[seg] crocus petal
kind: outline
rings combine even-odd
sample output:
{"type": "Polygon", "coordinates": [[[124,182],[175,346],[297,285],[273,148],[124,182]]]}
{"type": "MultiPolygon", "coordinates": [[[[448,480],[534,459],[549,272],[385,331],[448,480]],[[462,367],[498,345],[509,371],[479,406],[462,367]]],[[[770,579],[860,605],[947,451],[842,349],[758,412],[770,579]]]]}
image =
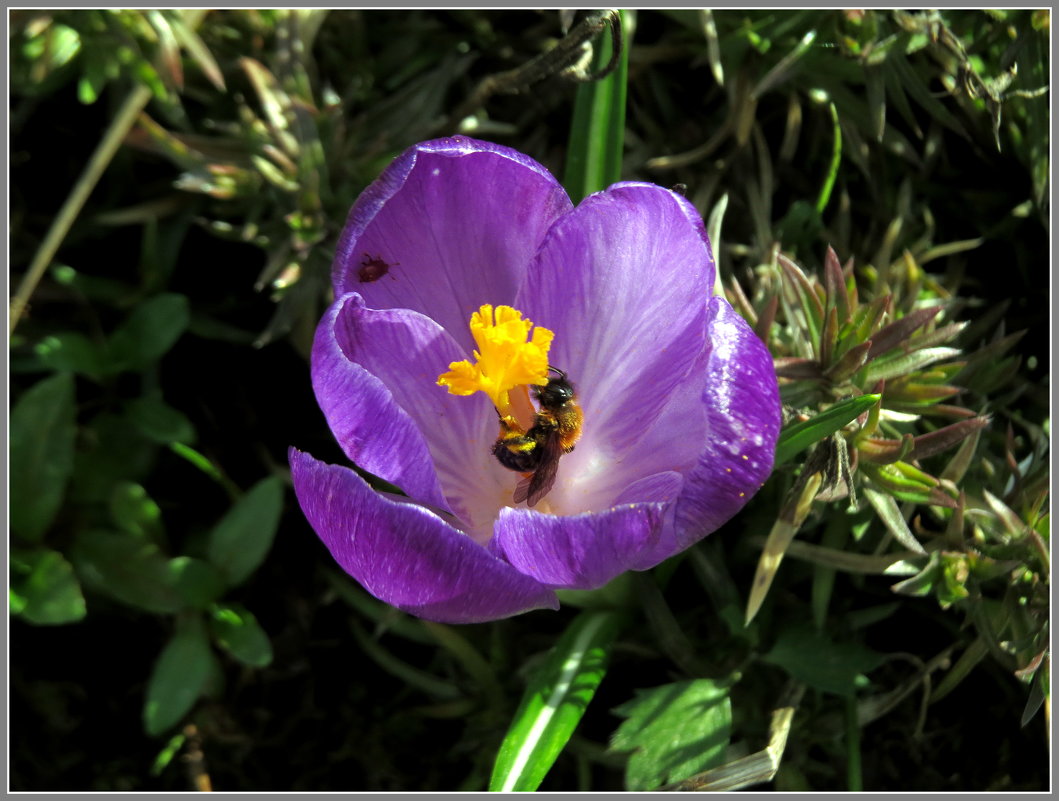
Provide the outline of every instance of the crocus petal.
{"type": "Polygon", "coordinates": [[[637,563],[655,544],[662,526],[666,508],[664,504],[644,503],[627,505],[596,513],[559,517],[530,510],[506,507],[501,509],[490,546],[521,572],[550,587],[573,589],[592,589],[602,586],[637,563]]]}
{"type": "Polygon", "coordinates": [[[583,439],[574,452],[564,457],[552,499],[554,511],[568,514],[610,506],[623,487],[653,472],[690,469],[698,454],[703,421],[690,418],[666,455],[667,463],[643,467],[638,442],[689,375],[705,346],[706,303],[712,286],[714,266],[700,218],[681,196],[650,184],[619,184],[589,197],[550,228],[516,303],[533,321],[556,332],[549,362],[569,373],[584,411],[583,439]]]}
{"type": "Polygon", "coordinates": [[[484,303],[510,304],[545,231],[555,219],[572,207],[569,199],[554,177],[536,161],[509,148],[464,137],[453,137],[419,144],[402,153],[358,199],[351,211],[337,249],[333,272],[336,296],[357,290],[372,308],[408,308],[425,314],[453,334],[467,356],[473,346],[467,326],[469,313],[484,303]]]}
{"type": "Polygon", "coordinates": [[[448,510],[427,444],[419,427],[397,401],[385,383],[351,358],[339,338],[349,347],[346,325],[339,325],[347,305],[360,301],[354,294],[336,300],[317,328],[311,359],[313,385],[317,400],[336,439],[348,457],[362,468],[396,485],[412,498],[448,510]]]}
{"type": "Polygon", "coordinates": [[[683,484],[683,475],[674,471],[665,471],[646,476],[636,481],[624,488],[614,502],[615,506],[624,504],[648,502],[662,503],[672,501],[678,496],[683,484]]]}
{"type": "Polygon", "coordinates": [[[685,485],[676,505],[673,549],[658,556],[657,562],[697,541],[727,521],[762,487],[772,470],[776,443],[781,424],[779,392],[771,356],[765,345],[724,299],[714,296],[709,303],[710,318],[709,327],[710,352],[704,382],[703,402],[706,410],[707,428],[705,443],[695,468],[685,476],[685,485]]]}
{"type": "MultiPolygon", "coordinates": [[[[379,380],[390,391],[393,401],[409,418],[426,443],[445,501],[441,504],[427,496],[416,495],[384,473],[377,473],[399,485],[411,496],[456,513],[474,539],[484,544],[491,537],[494,517],[505,489],[502,481],[512,475],[500,466],[489,449],[498,431],[497,416],[488,398],[481,394],[468,397],[454,396],[436,383],[440,369],[463,356],[452,337],[435,322],[416,312],[405,309],[377,310],[366,308],[360,295],[353,293],[338,300],[332,324],[333,340],[344,356],[379,380]]],[[[366,457],[371,456],[381,463],[395,458],[394,445],[384,434],[391,424],[380,413],[361,413],[362,403],[340,391],[345,388],[340,384],[337,396],[328,386],[320,390],[328,395],[328,408],[350,411],[336,415],[340,420],[359,419],[369,436],[358,448],[359,463],[368,470],[366,457]]]]}
{"type": "Polygon", "coordinates": [[[495,620],[537,608],[559,608],[554,594],[530,577],[522,574],[427,510],[413,504],[391,502],[374,491],[350,469],[320,462],[292,448],[289,455],[295,492],[305,516],[338,563],[375,597],[419,617],[444,623],[468,623],[495,620]]]}

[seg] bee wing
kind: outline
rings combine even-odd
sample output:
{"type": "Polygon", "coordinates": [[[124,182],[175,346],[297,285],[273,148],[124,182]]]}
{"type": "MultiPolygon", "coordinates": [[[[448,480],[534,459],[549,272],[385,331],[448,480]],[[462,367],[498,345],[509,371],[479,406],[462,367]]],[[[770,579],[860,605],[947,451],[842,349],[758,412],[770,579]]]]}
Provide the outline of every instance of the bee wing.
{"type": "Polygon", "coordinates": [[[517,484],[513,494],[513,502],[517,504],[523,502],[528,498],[530,485],[534,476],[531,476],[524,478],[517,484]]]}
{"type": "Polygon", "coordinates": [[[535,472],[528,478],[520,482],[515,489],[513,499],[516,503],[526,500],[528,506],[532,507],[550,491],[556,478],[559,460],[563,453],[558,429],[549,435],[542,447],[541,461],[535,472]]]}

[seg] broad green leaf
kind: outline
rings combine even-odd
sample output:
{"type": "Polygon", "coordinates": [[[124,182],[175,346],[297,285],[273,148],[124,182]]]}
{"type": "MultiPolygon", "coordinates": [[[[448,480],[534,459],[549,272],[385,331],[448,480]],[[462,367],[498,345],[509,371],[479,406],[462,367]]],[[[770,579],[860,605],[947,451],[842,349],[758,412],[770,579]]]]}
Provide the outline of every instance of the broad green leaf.
{"type": "Polygon", "coordinates": [[[621,618],[616,612],[583,612],[571,622],[548,656],[535,672],[499,750],[489,784],[489,791],[533,791],[538,787],[578,724],[604,675],[612,643],[620,626],[621,618]]]}
{"type": "Polygon", "coordinates": [[[240,605],[218,604],[211,609],[210,629],[213,636],[220,646],[230,653],[236,660],[253,667],[265,667],[272,661],[273,653],[270,640],[252,613],[240,605]]]}
{"type": "Polygon", "coordinates": [[[11,411],[9,454],[10,477],[9,489],[11,501],[9,522],[13,533],[29,541],[39,541],[53,521],[63,499],[67,483],[73,467],[76,428],[75,415],[74,380],[70,374],[61,373],[39,382],[24,393],[11,411]]]}
{"type": "Polygon", "coordinates": [[[165,535],[159,507],[147,493],[143,486],[135,482],[121,481],[114,485],[109,498],[109,508],[112,522],[121,530],[136,537],[149,539],[160,545],[164,542],[165,535]]]}
{"type": "Polygon", "coordinates": [[[810,624],[794,624],[783,629],[772,649],[762,657],[765,661],[783,668],[790,676],[822,691],[844,696],[852,696],[857,686],[866,682],[864,674],[876,668],[884,660],[882,655],[860,644],[851,642],[841,643],[831,641],[823,632],[817,632],[810,624]]]}
{"type": "Polygon", "coordinates": [[[283,503],[283,485],[278,477],[270,477],[262,480],[237,501],[210,533],[208,544],[208,559],[224,573],[230,585],[238,585],[251,575],[264,559],[269,551],[278,525],[283,503]]]}
{"type": "Polygon", "coordinates": [[[178,294],[162,293],[138,306],[129,317],[112,335],[108,343],[109,363],[104,366],[108,372],[144,369],[160,359],[176,342],[188,326],[190,318],[187,297],[178,294]]]}
{"type": "Polygon", "coordinates": [[[168,566],[173,587],[183,600],[187,606],[198,609],[206,609],[223,594],[227,587],[223,576],[218,568],[206,561],[186,556],[181,556],[171,559],[168,566]]]}
{"type": "Polygon", "coordinates": [[[679,781],[723,763],[729,742],[732,716],[728,688],[708,679],[697,679],[636,691],[636,697],[612,711],[626,719],[612,736],[610,751],[632,751],[625,770],[626,788],[631,791],[653,790],[667,783],[679,781]]]}
{"type": "Polygon", "coordinates": [[[43,366],[56,371],[69,371],[95,378],[102,374],[103,357],[101,348],[79,331],[61,332],[47,336],[34,346],[34,351],[43,366]]]}
{"type": "Polygon", "coordinates": [[[173,442],[189,444],[195,442],[196,432],[190,420],[181,412],[158,398],[148,397],[141,397],[130,402],[126,408],[127,417],[143,435],[154,442],[167,445],[173,442]]]}
{"type": "Polygon", "coordinates": [[[151,735],[161,734],[180,722],[200,696],[210,672],[213,658],[202,621],[198,616],[179,619],[176,633],[161,652],[155,664],[148,682],[143,718],[146,731],[151,735]]]}
{"type": "Polygon", "coordinates": [[[868,394],[856,398],[846,399],[835,404],[827,410],[807,421],[797,423],[784,428],[779,437],[776,449],[775,466],[781,465],[798,453],[839,430],[857,417],[870,409],[882,396],[878,394],[868,394]]]}
{"type": "Polygon", "coordinates": [[[174,577],[169,566],[169,560],[153,541],[127,534],[101,530],[86,530],[79,533],[71,551],[71,559],[83,581],[94,589],[128,605],[158,613],[171,613],[182,609],[184,603],[174,586],[174,577]]]}
{"type": "Polygon", "coordinates": [[[49,271],[53,279],[64,286],[68,287],[92,301],[99,301],[109,306],[116,306],[120,307],[135,293],[135,287],[115,279],[92,275],[79,271],[68,265],[62,264],[53,264],[49,271]]]}
{"type": "MultiPolygon", "coordinates": [[[[583,83],[577,88],[563,184],[575,204],[587,195],[600,190],[621,179],[623,158],[628,60],[631,28],[625,11],[619,11],[623,45],[618,64],[611,74],[602,80],[583,83]]],[[[612,55],[611,31],[606,28],[595,40],[591,71],[599,71],[608,64],[612,55]]]]}
{"type": "Polygon", "coordinates": [[[73,476],[70,491],[70,501],[77,503],[90,503],[109,504],[115,482],[126,480],[143,480],[151,468],[157,452],[156,446],[147,440],[121,415],[105,412],[83,426],[79,447],[75,455],[73,476]]]}
{"type": "Polygon", "coordinates": [[[60,553],[52,550],[40,550],[28,551],[14,550],[11,554],[12,580],[10,594],[11,611],[34,624],[61,624],[79,621],[85,616],[86,608],[80,585],[71,566],[60,553]]]}

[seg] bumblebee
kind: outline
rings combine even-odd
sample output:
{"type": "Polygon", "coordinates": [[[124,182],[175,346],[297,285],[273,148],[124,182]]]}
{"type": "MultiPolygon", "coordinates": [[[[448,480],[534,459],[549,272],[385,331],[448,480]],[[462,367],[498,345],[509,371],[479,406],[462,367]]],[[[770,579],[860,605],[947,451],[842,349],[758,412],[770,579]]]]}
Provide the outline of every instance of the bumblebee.
{"type": "Polygon", "coordinates": [[[550,366],[549,371],[556,373],[544,386],[534,387],[534,394],[539,406],[532,427],[524,431],[511,416],[500,416],[500,432],[492,450],[498,461],[509,469],[526,474],[516,487],[513,497],[515,503],[526,501],[531,508],[548,493],[554,484],[560,457],[572,451],[581,434],[583,416],[572,385],[563,371],[550,366]]]}

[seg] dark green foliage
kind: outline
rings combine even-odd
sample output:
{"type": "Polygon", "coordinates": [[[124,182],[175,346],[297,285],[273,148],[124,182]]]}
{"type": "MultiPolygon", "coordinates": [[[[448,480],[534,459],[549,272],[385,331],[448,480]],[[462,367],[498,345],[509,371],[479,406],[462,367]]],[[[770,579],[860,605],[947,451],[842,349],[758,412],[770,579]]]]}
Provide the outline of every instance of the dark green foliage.
{"type": "Polygon", "coordinates": [[[72,468],[75,434],[73,380],[68,374],[58,374],[35,385],[22,396],[11,412],[10,464],[12,477],[9,490],[12,500],[10,523],[13,533],[28,541],[39,541],[58,512],[72,468]]]}
{"type": "Polygon", "coordinates": [[[763,657],[764,661],[774,664],[782,668],[791,676],[818,690],[844,696],[852,696],[858,686],[866,686],[868,682],[865,674],[878,667],[882,660],[882,656],[857,643],[837,643],[808,626],[790,626],[782,632],[772,647],[763,657]]]}
{"type": "Polygon", "coordinates": [[[233,505],[226,515],[213,529],[208,538],[207,553],[210,560],[225,576],[229,584],[233,586],[240,584],[249,577],[267,555],[277,528],[283,500],[282,484],[275,478],[263,479],[233,505]]]}
{"type": "MultiPolygon", "coordinates": [[[[511,767],[514,748],[538,736],[521,780],[545,791],[649,789],[718,769],[769,780],[765,746],[781,740],[777,790],[1041,790],[1047,786],[1049,683],[1048,342],[1049,10],[691,10],[623,12],[628,50],[610,83],[575,86],[563,64],[508,92],[479,93],[483,81],[549,54],[566,29],[559,13],[527,11],[21,10],[11,12],[11,276],[24,277],[60,206],[125,101],[139,90],[147,102],[40,277],[10,339],[11,706],[13,790],[188,790],[186,766],[225,791],[481,791],[511,767]],[[742,514],[707,540],[643,576],[625,576],[596,593],[567,593],[562,610],[460,629],[423,623],[377,602],[334,568],[284,488],[289,444],[342,462],[312,396],[306,357],[327,296],[331,253],[353,199],[399,151],[416,141],[459,131],[528,152],[580,194],[611,178],[683,185],[708,224],[724,293],[773,351],[787,408],[775,475],[742,514]],[[543,690],[554,689],[556,642],[569,644],[597,614],[609,620],[551,729],[533,730],[543,690]]],[[[591,40],[600,66],[606,31],[591,40]]]]}
{"type": "Polygon", "coordinates": [[[59,552],[45,549],[29,550],[18,550],[11,552],[12,582],[10,593],[11,612],[34,624],[59,624],[76,622],[85,616],[85,603],[81,588],[71,566],[59,552]]]}
{"type": "Polygon", "coordinates": [[[159,655],[148,682],[144,718],[145,728],[149,734],[155,735],[164,733],[183,718],[204,688],[210,672],[212,656],[201,621],[194,617],[178,618],[178,627],[172,638],[159,655]]]}

